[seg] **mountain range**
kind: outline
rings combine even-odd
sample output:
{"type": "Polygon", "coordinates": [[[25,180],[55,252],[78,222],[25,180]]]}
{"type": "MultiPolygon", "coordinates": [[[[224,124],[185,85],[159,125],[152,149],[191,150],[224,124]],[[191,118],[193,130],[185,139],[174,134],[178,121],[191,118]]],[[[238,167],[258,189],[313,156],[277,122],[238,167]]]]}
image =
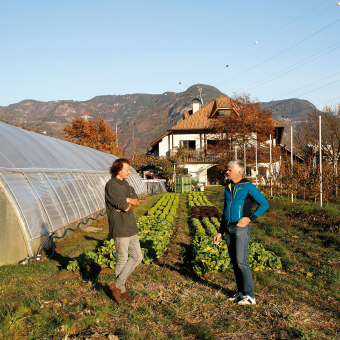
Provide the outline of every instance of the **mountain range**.
{"type": "MultiPolygon", "coordinates": [[[[205,105],[223,94],[219,89],[209,85],[197,84],[190,87],[185,91],[177,93],[173,92],[165,92],[161,94],[144,94],[108,95],[98,96],[86,101],[60,100],[45,102],[33,100],[26,100],[8,106],[0,107],[0,117],[15,125],[20,126],[24,125],[30,128],[41,130],[56,137],[60,137],[63,126],[68,123],[71,118],[86,115],[93,117],[103,116],[113,129],[118,131],[120,135],[119,143],[124,149],[126,155],[131,155],[132,151],[139,151],[144,152],[149,148],[150,143],[176,124],[182,119],[183,113],[191,109],[191,103],[192,99],[201,97],[205,105]]],[[[286,99],[286,100],[266,102],[261,103],[263,108],[269,108],[273,113],[272,118],[285,125],[285,133],[283,143],[289,144],[290,126],[294,127],[301,122],[308,111],[316,107],[308,101],[297,99],[286,99]]]]}

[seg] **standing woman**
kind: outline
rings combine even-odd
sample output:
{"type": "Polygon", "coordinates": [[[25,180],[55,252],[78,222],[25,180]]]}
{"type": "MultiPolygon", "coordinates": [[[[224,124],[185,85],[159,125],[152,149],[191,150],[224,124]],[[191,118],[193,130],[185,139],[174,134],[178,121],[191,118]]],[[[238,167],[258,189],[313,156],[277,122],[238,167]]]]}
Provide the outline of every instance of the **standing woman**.
{"type": "Polygon", "coordinates": [[[139,230],[131,207],[139,205],[139,199],[134,189],[126,180],[130,174],[130,164],[128,160],[124,158],[120,158],[113,162],[110,172],[113,177],[106,183],[105,190],[105,200],[107,213],[109,224],[109,237],[114,239],[115,243],[117,260],[115,270],[116,282],[109,287],[117,302],[121,303],[122,299],[131,302],[138,298],[133,297],[126,291],[125,284],[128,277],[143,259],[138,234],[139,230]],[[130,254],[130,260],[127,259],[130,254]]]}

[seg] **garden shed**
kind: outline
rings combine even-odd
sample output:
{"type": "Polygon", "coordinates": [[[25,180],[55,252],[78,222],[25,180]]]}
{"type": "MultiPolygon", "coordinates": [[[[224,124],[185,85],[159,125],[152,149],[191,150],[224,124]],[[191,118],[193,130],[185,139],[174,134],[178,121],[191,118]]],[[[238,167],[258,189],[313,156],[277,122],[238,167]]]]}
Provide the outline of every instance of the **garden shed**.
{"type": "MultiPolygon", "coordinates": [[[[18,263],[25,259],[35,257],[44,244],[52,243],[54,237],[61,237],[76,229],[81,224],[89,224],[91,220],[99,218],[105,214],[104,186],[110,178],[109,168],[117,157],[96,150],[25,130],[0,122],[0,265],[18,263]]],[[[129,183],[134,187],[139,197],[145,195],[147,190],[146,186],[137,172],[131,167],[131,174],[128,179],[129,183]]]]}

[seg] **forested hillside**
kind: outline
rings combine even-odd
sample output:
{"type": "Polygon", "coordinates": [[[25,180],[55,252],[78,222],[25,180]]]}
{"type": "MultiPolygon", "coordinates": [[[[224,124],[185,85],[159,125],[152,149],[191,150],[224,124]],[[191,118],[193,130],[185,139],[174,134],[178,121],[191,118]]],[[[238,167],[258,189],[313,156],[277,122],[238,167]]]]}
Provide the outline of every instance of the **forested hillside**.
{"type": "MultiPolygon", "coordinates": [[[[205,104],[215,99],[224,93],[212,86],[199,84],[189,87],[186,91],[177,93],[173,92],[167,92],[160,94],[143,94],[109,95],[97,96],[87,101],[59,100],[47,102],[42,102],[34,100],[26,100],[4,107],[0,107],[0,118],[6,119],[12,124],[19,126],[23,125],[45,131],[56,136],[61,136],[61,129],[71,118],[81,116],[85,113],[94,118],[102,115],[113,129],[117,129],[120,134],[120,143],[127,155],[134,151],[145,152],[152,141],[161,135],[182,119],[183,113],[191,109],[191,100],[200,96],[197,88],[202,88],[202,98],[205,104]]],[[[305,113],[314,106],[308,101],[296,99],[285,100],[262,103],[262,108],[269,108],[273,113],[273,117],[287,127],[294,126],[303,118],[305,113]]],[[[289,133],[289,129],[285,128],[285,133],[289,133]]],[[[286,134],[284,140],[288,139],[286,134]]]]}

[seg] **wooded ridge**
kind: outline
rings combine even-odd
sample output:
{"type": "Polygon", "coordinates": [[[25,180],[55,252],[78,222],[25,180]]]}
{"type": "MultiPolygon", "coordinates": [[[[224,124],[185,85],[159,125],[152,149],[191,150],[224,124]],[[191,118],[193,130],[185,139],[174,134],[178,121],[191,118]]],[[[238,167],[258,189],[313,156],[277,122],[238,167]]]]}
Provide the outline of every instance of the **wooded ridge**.
{"type": "MultiPolygon", "coordinates": [[[[5,119],[14,125],[21,126],[23,125],[45,131],[55,136],[60,136],[63,126],[72,118],[84,115],[84,112],[94,118],[102,115],[115,131],[116,126],[120,135],[120,144],[124,149],[125,153],[129,154],[133,151],[145,152],[150,145],[150,143],[181,120],[183,113],[191,109],[191,100],[199,97],[198,87],[202,88],[202,98],[205,104],[215,99],[224,93],[212,86],[199,84],[189,87],[186,91],[177,93],[173,92],[167,92],[160,94],[144,94],[108,95],[98,96],[86,101],[60,100],[45,102],[33,100],[26,100],[0,108],[0,118],[5,119]]],[[[286,100],[266,102],[262,103],[262,108],[269,108],[273,113],[274,119],[285,125],[285,132],[284,143],[289,143],[288,135],[290,126],[296,126],[304,117],[308,110],[315,108],[309,101],[297,99],[286,99],[286,100]]]]}

